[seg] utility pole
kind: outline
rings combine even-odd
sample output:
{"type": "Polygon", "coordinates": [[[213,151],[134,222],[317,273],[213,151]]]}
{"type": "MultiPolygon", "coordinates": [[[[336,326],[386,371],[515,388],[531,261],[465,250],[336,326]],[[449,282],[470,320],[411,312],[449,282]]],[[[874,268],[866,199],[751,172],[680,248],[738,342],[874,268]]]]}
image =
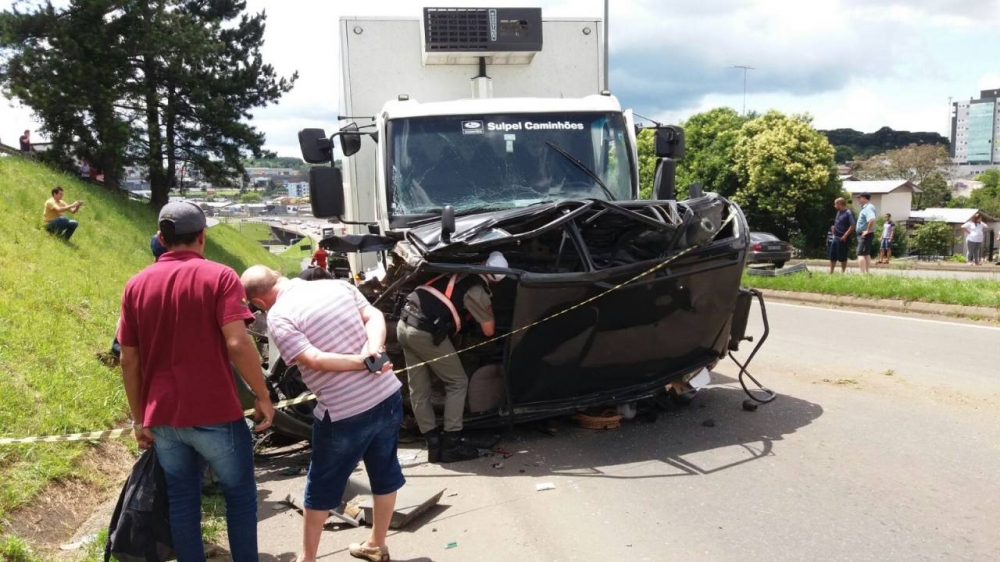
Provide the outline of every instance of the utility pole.
{"type": "Polygon", "coordinates": [[[746,105],[747,83],[747,71],[751,70],[755,70],[755,68],[747,65],[737,65],[733,67],[735,68],[742,69],[744,74],[743,103],[743,116],[746,117],[746,105]]]}
{"type": "Polygon", "coordinates": [[[604,59],[603,63],[604,67],[604,90],[609,91],[609,0],[604,0],[604,17],[603,26],[604,30],[603,34],[604,44],[604,59]]]}

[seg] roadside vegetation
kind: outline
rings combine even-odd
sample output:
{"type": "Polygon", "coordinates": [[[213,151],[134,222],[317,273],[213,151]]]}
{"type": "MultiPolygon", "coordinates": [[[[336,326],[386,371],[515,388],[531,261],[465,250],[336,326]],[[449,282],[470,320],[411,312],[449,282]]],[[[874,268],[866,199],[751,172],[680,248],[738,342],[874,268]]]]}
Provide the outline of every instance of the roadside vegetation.
{"type": "Polygon", "coordinates": [[[868,275],[852,274],[844,275],[839,273],[832,275],[821,273],[804,273],[775,277],[743,275],[743,284],[754,288],[879,299],[887,299],[973,306],[1000,307],[1000,282],[991,280],[980,280],[915,278],[893,275],[868,275]]]}
{"type": "MultiPolygon", "coordinates": [[[[120,424],[128,412],[118,370],[102,362],[110,348],[118,316],[121,291],[128,278],[152,262],[148,241],[156,228],[156,216],[149,205],[134,202],[98,186],[83,183],[38,164],[15,157],[0,158],[0,257],[0,352],[0,437],[13,437],[71,433],[110,428],[120,424]],[[81,225],[69,243],[49,235],[41,224],[41,207],[55,185],[64,186],[68,200],[82,199],[86,202],[75,217],[81,225]]],[[[50,481],[73,478],[101,485],[101,476],[83,468],[81,456],[94,446],[83,443],[56,443],[0,447],[0,525],[18,508],[30,502],[50,481]]],[[[292,262],[273,256],[252,239],[224,224],[208,229],[207,258],[227,264],[240,272],[249,265],[260,262],[279,269],[292,262]]],[[[18,548],[15,542],[5,542],[5,548],[18,548]]],[[[297,274],[297,266],[287,273],[297,274]]]]}

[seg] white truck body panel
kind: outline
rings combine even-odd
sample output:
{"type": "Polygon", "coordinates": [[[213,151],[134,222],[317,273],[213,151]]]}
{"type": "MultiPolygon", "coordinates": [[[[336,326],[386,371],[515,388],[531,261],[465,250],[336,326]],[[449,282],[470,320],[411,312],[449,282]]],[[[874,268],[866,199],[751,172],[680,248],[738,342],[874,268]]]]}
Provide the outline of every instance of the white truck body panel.
{"type": "MultiPolygon", "coordinates": [[[[356,117],[381,117],[388,101],[394,107],[412,107],[411,111],[437,111],[439,115],[461,113],[468,107],[485,107],[482,100],[459,102],[472,96],[472,79],[479,73],[476,65],[424,65],[422,51],[423,31],[421,19],[345,17],[340,20],[342,94],[340,100],[340,115],[356,117]],[[421,104],[395,102],[401,94],[421,104]],[[434,107],[427,102],[451,102],[434,107]]],[[[543,48],[528,65],[488,65],[487,73],[492,79],[493,101],[499,107],[516,108],[520,111],[543,111],[542,106],[554,111],[567,111],[579,104],[582,111],[598,111],[613,104],[619,112],[616,99],[605,97],[584,101],[559,98],[583,98],[599,93],[603,83],[603,33],[600,19],[543,19],[543,48]],[[504,100],[500,98],[556,98],[548,100],[504,100]]],[[[374,172],[383,167],[384,149],[366,137],[359,152],[344,162],[346,218],[353,221],[378,221],[385,224],[381,209],[385,208],[383,178],[374,172]]],[[[365,119],[353,119],[361,126],[372,123],[365,119]]],[[[362,228],[352,227],[351,232],[362,232],[362,228]]]]}

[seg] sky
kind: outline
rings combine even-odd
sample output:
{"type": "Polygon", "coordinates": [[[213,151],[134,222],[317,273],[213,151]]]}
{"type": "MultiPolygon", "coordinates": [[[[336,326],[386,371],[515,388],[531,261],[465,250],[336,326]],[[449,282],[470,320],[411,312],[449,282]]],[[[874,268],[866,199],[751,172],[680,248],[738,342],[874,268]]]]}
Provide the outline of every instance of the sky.
{"type": "MultiPolygon", "coordinates": [[[[743,72],[736,65],[753,66],[747,73],[746,109],[760,111],[776,109],[789,113],[810,113],[817,128],[852,128],[871,133],[884,125],[898,130],[948,132],[950,99],[976,98],[982,89],[1000,88],[1000,66],[995,55],[1000,49],[1000,2],[993,0],[701,0],[693,3],[676,0],[610,0],[610,88],[626,107],[663,122],[676,123],[695,113],[723,105],[743,111],[743,72]]],[[[337,128],[339,58],[338,21],[341,16],[390,16],[419,17],[423,3],[412,0],[345,1],[311,0],[247,0],[249,10],[268,14],[263,57],[283,76],[299,71],[298,85],[277,104],[255,111],[253,123],[267,135],[266,147],[282,156],[299,156],[296,133],[303,127],[337,128]]],[[[483,1],[451,0],[430,6],[541,6],[544,17],[603,17],[604,0],[499,0],[483,1]]],[[[10,145],[24,128],[37,128],[29,110],[0,99],[0,139],[10,145]]],[[[0,9],[10,8],[12,0],[0,0],[0,9]]]]}

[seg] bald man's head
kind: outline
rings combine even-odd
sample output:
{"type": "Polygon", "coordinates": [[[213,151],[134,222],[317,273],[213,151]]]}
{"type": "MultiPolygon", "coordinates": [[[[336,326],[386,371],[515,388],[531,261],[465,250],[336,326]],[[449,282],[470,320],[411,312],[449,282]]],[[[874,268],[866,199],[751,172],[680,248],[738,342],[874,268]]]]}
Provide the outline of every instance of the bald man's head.
{"type": "Polygon", "coordinates": [[[278,285],[283,278],[280,273],[264,265],[254,265],[247,269],[240,278],[246,292],[248,300],[258,307],[264,310],[270,309],[276,299],[278,285]]]}

